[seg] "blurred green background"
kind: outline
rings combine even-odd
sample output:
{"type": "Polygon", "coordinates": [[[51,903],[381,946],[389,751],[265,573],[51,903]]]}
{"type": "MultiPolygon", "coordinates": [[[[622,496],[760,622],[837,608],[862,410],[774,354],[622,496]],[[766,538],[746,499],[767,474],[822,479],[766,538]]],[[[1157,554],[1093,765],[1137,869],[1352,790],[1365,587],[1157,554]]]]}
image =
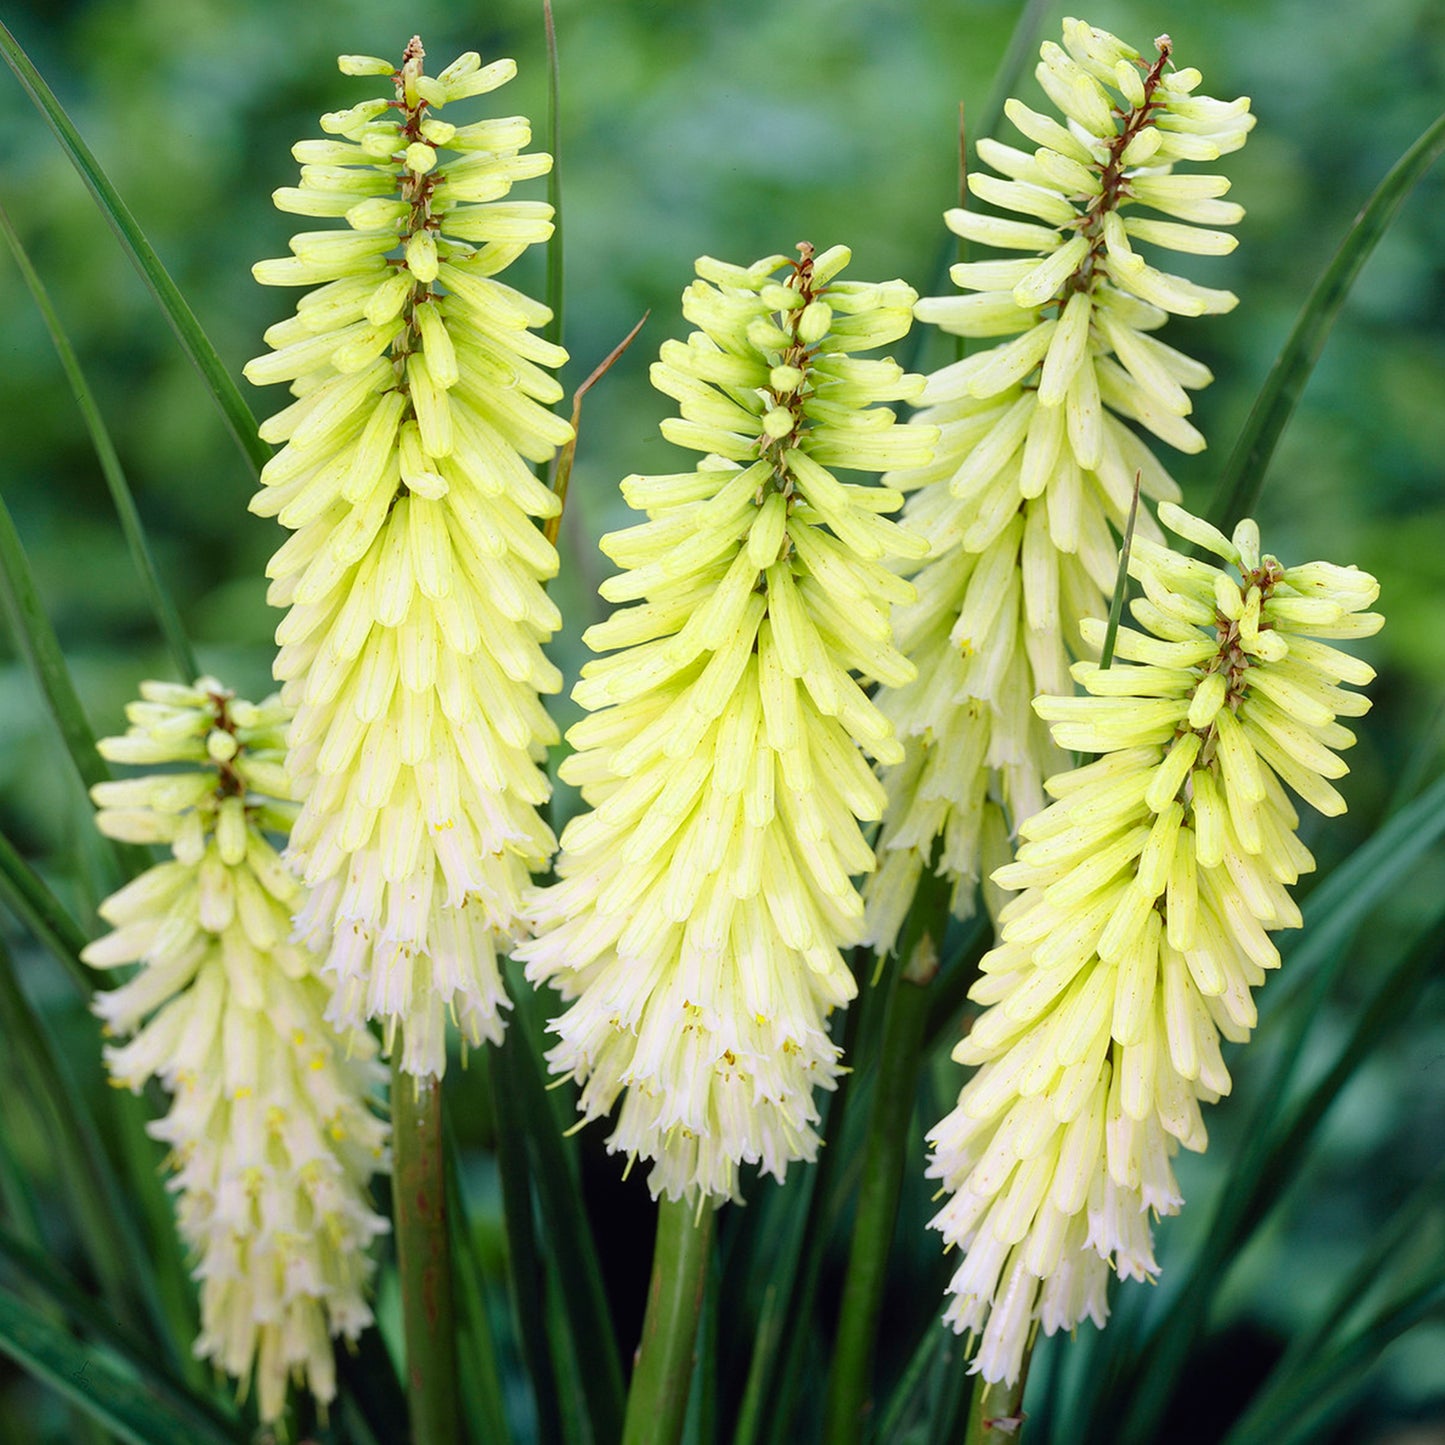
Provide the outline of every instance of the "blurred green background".
{"type": "MultiPolygon", "coordinates": [[[[808,6],[747,0],[558,0],[570,391],[650,307],[643,335],[587,400],[556,591],[570,622],[555,654],[572,679],[604,566],[593,539],[622,518],[618,479],[681,464],[656,429],[669,404],[647,387],[647,364],[681,325],[677,300],[699,253],[745,262],[805,240],[851,245],[856,278],[904,277],[924,293],[939,287],[940,211],[957,202],[956,106],[979,110],[1020,8],[1016,0],[817,0],[808,6]]],[[[5,17],[95,150],[236,375],[295,295],[256,287],[248,270],[305,223],[271,208],[269,192],[295,180],[290,143],[318,132],[315,116],[373,93],[335,70],[337,51],[394,55],[417,30],[437,68],[465,48],[517,58],[519,78],[467,114],[526,112],[543,144],[546,89],[541,3],[350,0],[6,0],[5,17]]],[[[1445,92],[1445,8],[1436,0],[1217,0],[1206,6],[1101,0],[1082,14],[1144,49],[1163,30],[1212,96],[1250,95],[1260,122],[1246,149],[1222,162],[1247,213],[1233,257],[1181,259],[1192,278],[1239,293],[1235,314],[1170,325],[1163,336],[1215,370],[1194,416],[1212,448],[1197,458],[1166,457],[1196,507],[1207,505],[1214,475],[1308,289],[1376,182],[1440,109],[1445,92]]],[[[1445,203],[1445,170],[1422,182],[1361,277],[1273,465],[1257,514],[1272,552],[1357,563],[1380,576],[1388,627],[1368,648],[1381,673],[1348,784],[1349,818],[1305,835],[1325,865],[1345,855],[1399,797],[1434,774],[1445,673],[1445,203]]],[[[273,616],[264,605],[263,569],[281,534],[246,511],[250,476],[204,390],[59,149],[7,72],[0,79],[0,194],[54,297],[111,426],[166,576],[207,667],[245,694],[267,690],[273,616]]],[[[115,732],[138,679],[169,672],[93,457],[39,318],[8,256],[0,256],[0,479],[97,732],[115,732]]],[[[1230,1281],[1221,1328],[1266,1357],[1323,1295],[1409,1185],[1445,1153],[1445,1013],[1437,986],[1402,1037],[1352,1083],[1290,1204],[1230,1281]]],[[[0,635],[0,825],[80,907],[89,809],[8,640],[0,635]]],[[[1434,1323],[1391,1350],[1371,1412],[1340,1439],[1445,1441],[1445,1325],[1434,1323]]],[[[1402,936],[1445,884],[1438,855],[1376,919],[1369,938],[1402,936]]],[[[1226,1103],[1209,1120],[1218,1146],[1180,1171],[1195,1203],[1225,1184],[1232,1115],[1226,1103]]],[[[35,964],[35,988],[85,1051],[86,1024],[35,964]]],[[[1326,1040],[1349,1020],[1350,986],[1318,1025],[1326,1040]]],[[[539,256],[516,267],[516,284],[541,291],[539,256]]],[[[1172,1235],[1188,1236],[1190,1213],[1162,1229],[1166,1272],[1172,1235]]],[[[1370,979],[1371,946],[1358,949],[1360,988],[1370,979]]],[[[924,366],[946,357],[936,338],[923,347],[924,366]]],[[[281,400],[247,390],[259,415],[281,400]]],[[[1226,1354],[1225,1373],[1258,1363],[1226,1354]]]]}

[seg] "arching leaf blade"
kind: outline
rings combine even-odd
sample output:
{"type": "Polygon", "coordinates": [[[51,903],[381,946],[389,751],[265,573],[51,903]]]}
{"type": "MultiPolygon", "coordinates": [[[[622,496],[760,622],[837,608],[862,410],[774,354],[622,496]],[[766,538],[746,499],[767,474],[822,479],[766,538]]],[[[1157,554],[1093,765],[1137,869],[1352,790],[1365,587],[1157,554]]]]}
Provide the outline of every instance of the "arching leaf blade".
{"type": "Polygon", "coordinates": [[[99,209],[150,290],[218,406],[240,450],[256,473],[271,456],[270,448],[259,438],[256,419],[191,309],[135,219],[73,123],[8,27],[0,22],[0,53],[40,112],[95,199],[99,209]]]}

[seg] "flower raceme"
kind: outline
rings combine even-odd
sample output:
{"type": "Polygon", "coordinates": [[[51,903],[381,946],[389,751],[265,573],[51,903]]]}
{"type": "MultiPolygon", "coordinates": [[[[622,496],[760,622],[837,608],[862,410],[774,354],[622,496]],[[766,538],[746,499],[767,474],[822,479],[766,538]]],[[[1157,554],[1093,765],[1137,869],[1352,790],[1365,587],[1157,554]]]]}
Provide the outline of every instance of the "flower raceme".
{"type": "Polygon", "coordinates": [[[336,1394],[331,1336],[357,1337],[372,1318],[364,1297],[372,1266],[366,1246],[388,1227],[366,1198],[368,1176],[387,1167],[385,1127],[368,1108],[367,1097],[381,1076],[372,1039],[363,1030],[340,1037],[323,1018],[328,994],[310,952],[286,941],[301,889],[264,834],[286,830],[292,814],[282,762],[287,711],[274,700],[255,705],[236,699],[211,677],[190,686],[144,682],[125,736],[102,740],[99,751],[112,762],[192,767],[96,785],[99,830],[123,841],[168,845],[174,855],[111,896],[99,910],[114,931],[89,945],[81,956],[95,968],[142,965],[132,978],[93,1001],[110,1034],[135,1037],[105,1051],[113,1083],[137,1092],[154,1076],[174,1095],[170,1112],[149,1131],[170,1146],[180,1232],[196,1259],[203,1328],[194,1348],[247,1386],[254,1370],[261,1418],[274,1422],[284,1410],[288,1377],[297,1376],[323,1404],[336,1394]]]}
{"type": "Polygon", "coordinates": [[[275,673],[296,712],[288,764],[303,804],[290,851],[310,890],[297,923],[302,938],[326,955],[338,1023],[384,1020],[388,1048],[402,1025],[402,1068],[422,1076],[444,1072],[447,1009],[469,1043],[500,1039],[506,1002],[496,954],[517,933],[529,871],[545,865],[556,844],[537,811],[549,789],[538,763],[557,734],[537,695],[560,688],[560,675],[540,649],[561,621],[540,582],[556,573],[556,553],[532,519],[556,514],[559,504],[526,465],[550,458],[571,428],[545,409],[562,391],[542,367],[562,364],[566,352],[529,332],[551,312],[494,277],[553,227],[545,203],[503,200],[513,181],[545,173],[551,157],[526,153],[528,122],[513,116],[458,126],[437,117],[444,105],[493,90],[514,75],[514,64],[466,54],[433,78],[423,74],[421,44],[413,39],[398,71],[388,61],[344,55],[343,72],[389,77],[395,93],[321,118],[332,138],[299,142],[300,186],[275,192],[281,210],[346,220],[346,229],[302,232],[291,241],[293,256],[256,265],[263,284],[314,286],[290,317],[265,333],[273,351],[245,368],[253,383],[289,382],[297,400],[262,426],[263,438],[287,445],[265,468],[252,508],[294,530],[269,566],[271,603],[291,609],[278,629],[275,673]]]}
{"type": "MultiPolygon", "coordinates": [[[[1208,255],[1230,252],[1235,238],[1216,228],[1241,218],[1222,176],[1173,174],[1176,162],[1210,160],[1241,147],[1253,122],[1246,99],[1227,103],[1198,96],[1198,72],[1170,70],[1167,36],[1151,63],[1108,33],[1066,19],[1063,46],[1044,44],[1036,76],[1067,125],[1010,99],[1005,110],[1033,152],[983,139],[977,152],[998,175],[975,169],[967,180],[976,197],[1027,218],[1003,219],[959,209],[946,214],[948,227],[966,240],[1026,255],[954,266],[953,280],[971,294],[920,300],[915,314],[951,333],[995,343],[929,376],[920,419],[940,425],[943,436],[932,465],[884,480],[911,493],[904,520],[933,544],[916,578],[918,601],[897,614],[898,645],[918,666],[918,680],[881,700],[905,744],[905,760],[885,775],[890,800],[880,843],[880,866],[868,889],[871,941],[891,947],[922,869],[937,845],[936,868],[954,881],[954,913],[970,912],[981,856],[1004,853],[1007,829],[1043,807],[1042,779],[1063,762],[1029,707],[1036,694],[1065,690],[1069,655],[1089,651],[1076,620],[1101,613],[1116,570],[1110,526],[1122,530],[1137,475],[1146,497],[1177,499],[1176,486],[1131,423],[1185,453],[1201,450],[1205,440],[1189,422],[1190,390],[1209,383],[1209,370],[1152,336],[1169,316],[1228,311],[1236,298],[1157,270],[1134,244],[1208,255]]],[[[1143,534],[1159,535],[1141,512],[1143,534]]]]}
{"type": "Polygon", "coordinates": [[[913,398],[923,382],[888,360],[862,360],[853,353],[894,342],[908,332],[915,293],[899,281],[876,285],[837,280],[850,255],[838,246],[816,257],[805,244],[796,262],[774,255],[746,269],[704,258],[682,304],[695,333],[663,346],[652,383],[679,402],[682,417],[662,422],[666,438],[705,455],[693,472],[625,479],[623,496],[651,520],[603,538],[602,549],[623,570],[600,589],[620,609],[585,635],[589,647],[615,655],[587,663],[573,696],[590,714],[568,733],[576,750],[560,769],[592,808],[564,830],[556,884],[538,893],[533,910],[537,937],[519,950],[532,982],[551,981],[572,1004],[552,1025],[560,1040],[548,1055],[552,1070],[582,1082],[581,1112],[595,1119],[627,1091],[609,1149],[650,1160],[653,1195],[735,1197],[739,1163],[758,1163],[781,1179],[789,1162],[816,1154],[814,1085],[832,1088],[840,1064],[825,1018],[857,991],[838,950],[858,940],[863,907],[850,878],[873,864],[858,824],[881,816],[883,791],[863,757],[898,758],[892,729],[855,677],[896,685],[914,674],[891,640],[889,609],[914,593],[884,562],[922,553],[923,543],[882,516],[902,504],[897,491],[838,481],[833,468],[878,471],[926,462],[934,429],[901,425],[878,402],[913,398]]]}
{"type": "MultiPolygon", "coordinates": [[[[1172,531],[1230,563],[1238,575],[1137,537],[1129,564],[1145,595],[1131,605],[1140,629],[1120,628],[1116,655],[1130,665],[1074,664],[1086,696],[1038,699],[1058,747],[1101,756],[1047,782],[1053,804],[1024,823],[1016,861],[994,873],[995,882],[1016,894],[1000,912],[1001,935],[969,997],[988,1006],[953,1056],[979,1068],[933,1132],[930,1170],[952,1196],[931,1223],[964,1252],[945,1319],[957,1330],[983,1331],[976,1368],[990,1380],[1014,1379],[1035,1320],[1048,1332],[1107,1317],[1107,1272],[1144,1279],[1157,1273],[1147,1213],[1174,1214],[1183,1202],[1168,1159],[1178,1146],[1202,1151],[1207,1139],[1198,1103],[1215,1101],[1231,1089],[1219,1039],[1244,1042],[1257,1020],[1251,992],[1281,960],[1269,933],[1302,921],[1287,888],[1315,864],[1296,834],[1298,818],[1283,785],[1327,816],[1346,807],[1331,781],[1348,771],[1337,753],[1356,739],[1336,718],[1363,715],[1370,702],[1340,685],[1369,683],[1371,667],[1329,644],[1373,634],[1383,619],[1367,610],[1379,589],[1369,574],[1321,562],[1288,569],[1260,551],[1257,527],[1245,520],[1231,538],[1166,502],[1159,517],[1172,531]]],[[[1084,636],[1098,646],[1104,624],[1091,621],[1084,636]]]]}

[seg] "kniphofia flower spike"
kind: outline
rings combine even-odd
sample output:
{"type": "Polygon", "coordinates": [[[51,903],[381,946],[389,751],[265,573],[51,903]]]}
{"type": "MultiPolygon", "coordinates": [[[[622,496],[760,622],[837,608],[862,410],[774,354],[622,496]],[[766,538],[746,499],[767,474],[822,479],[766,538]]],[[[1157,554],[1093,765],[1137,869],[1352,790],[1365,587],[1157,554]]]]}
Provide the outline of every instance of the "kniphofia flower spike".
{"type": "Polygon", "coordinates": [[[129,732],[98,744],[111,762],[186,768],[100,784],[92,790],[101,832],[127,842],[167,845],[173,854],[110,897],[99,910],[114,931],[89,945],[82,957],[95,968],[141,965],[129,980],[93,1000],[109,1035],[135,1037],[104,1052],[113,1083],[138,1092],[154,1076],[173,1096],[170,1112],[149,1131],[169,1145],[179,1230],[195,1259],[203,1328],[194,1348],[247,1387],[254,1373],[261,1418],[275,1422],[284,1411],[288,1378],[295,1377],[324,1405],[336,1395],[332,1336],[355,1340],[373,1318],[365,1296],[373,1266],[366,1247],[388,1224],[371,1208],[366,1181],[387,1166],[386,1129],[368,1103],[381,1077],[374,1041],[364,1030],[339,1035],[324,1018],[329,992],[309,951],[287,940],[302,891],[267,836],[285,833],[293,815],[283,763],[287,709],[272,699],[257,705],[239,700],[210,677],[189,686],[147,681],[128,710],[129,732]]]}
{"type": "MultiPolygon", "coordinates": [[[[951,275],[967,295],[920,300],[916,315],[948,332],[994,343],[928,377],[920,419],[938,424],[943,436],[931,466],[884,480],[911,493],[904,521],[930,539],[931,555],[915,573],[919,601],[898,611],[898,644],[918,666],[918,680],[879,699],[905,744],[905,760],[885,773],[890,801],[879,846],[880,866],[868,888],[870,941],[890,948],[925,864],[954,881],[953,912],[971,912],[976,879],[1007,856],[1008,832],[1043,806],[1042,780],[1064,762],[1029,707],[1035,695],[1065,690],[1069,657],[1089,655],[1077,619],[1102,614],[1116,571],[1112,529],[1122,529],[1138,476],[1145,497],[1177,500],[1178,489],[1135,427],[1184,452],[1200,451],[1205,439],[1189,421],[1190,391],[1211,381],[1208,369],[1153,336],[1169,317],[1229,311],[1236,298],[1154,268],[1134,244],[1205,255],[1228,253],[1235,238],[1218,228],[1242,217],[1223,175],[1174,174],[1176,163],[1210,161],[1241,147],[1253,123],[1246,99],[1224,103],[1198,95],[1199,72],[1172,69],[1168,36],[1148,60],[1106,32],[1066,19],[1063,48],[1046,42],[1036,75],[1065,124],[1010,99],[1005,110],[1033,151],[981,139],[977,153],[997,175],[978,168],[967,179],[975,196],[1027,218],[1005,219],[959,209],[944,218],[961,238],[1019,255],[957,265],[951,275]]],[[[1141,535],[1158,537],[1152,518],[1140,510],[1141,535]]]]}
{"type": "Polygon", "coordinates": [[[915,294],[899,281],[876,285],[838,280],[850,253],[802,246],[798,262],[774,255],[746,269],[704,258],[682,304],[695,333],[664,345],[653,384],[678,400],[682,417],[661,424],[666,438],[705,455],[694,471],[624,480],[624,497],[651,520],[603,538],[603,551],[624,570],[601,587],[606,600],[627,605],[587,633],[588,646],[614,655],[588,663],[573,696],[591,713],[568,733],[576,751],[561,767],[592,808],[564,830],[557,882],[534,905],[538,937],[519,951],[532,981],[551,981],[573,1005],[552,1025],[561,1039],[548,1056],[553,1069],[582,1082],[581,1111],[595,1119],[626,1093],[608,1148],[651,1161],[653,1194],[736,1196],[739,1163],[757,1163],[776,1175],[816,1152],[814,1086],[832,1087],[840,1063],[825,1020],[857,990],[839,951],[859,939],[863,906],[850,878],[873,864],[858,824],[881,816],[882,790],[863,757],[898,758],[891,727],[856,679],[901,683],[914,671],[892,644],[889,609],[914,594],[884,563],[923,552],[922,543],[883,516],[902,503],[894,490],[839,481],[833,468],[876,471],[926,462],[935,432],[901,424],[879,402],[913,397],[922,383],[891,362],[854,356],[905,335],[915,294]]]}
{"type": "Polygon", "coordinates": [[[525,152],[531,131],[520,116],[455,125],[438,117],[443,106],[496,89],[515,73],[514,63],[464,55],[434,78],[423,74],[421,45],[413,39],[400,68],[366,57],[341,57],[344,72],[388,77],[394,93],[321,118],[333,138],[300,142],[301,185],[275,193],[278,207],[308,216],[345,217],[346,228],[303,232],[291,241],[292,257],[259,263],[254,273],[265,284],[314,286],[291,317],[265,333],[273,351],[245,368],[254,383],[288,381],[297,400],[263,425],[262,436],[287,445],[266,468],[251,510],[275,516],[295,533],[270,562],[271,603],[291,609],[277,631],[283,698],[296,709],[289,764],[302,804],[291,852],[311,891],[298,921],[303,938],[326,956],[338,1022],[384,1021],[388,1046],[402,1027],[402,1068],[421,1076],[443,1073],[448,1011],[469,1043],[500,1039],[506,999],[496,957],[518,933],[528,872],[544,866],[556,845],[537,808],[549,795],[540,762],[557,733],[537,694],[560,688],[560,675],[540,650],[561,620],[540,584],[556,572],[556,553],[532,519],[555,514],[559,503],[528,469],[570,437],[570,427],[546,409],[562,392],[542,367],[560,365],[566,352],[531,333],[551,312],[494,277],[553,228],[545,202],[503,200],[514,181],[545,173],[551,157],[525,152]]]}
{"type": "MultiPolygon", "coordinates": [[[[1040,698],[1035,706],[1061,748],[1100,756],[1048,780],[1052,805],[1022,824],[1017,860],[994,873],[994,882],[1016,894],[1000,912],[1001,937],[969,996],[987,1007],[953,1056],[977,1067],[952,1112],[929,1134],[935,1151],[929,1171],[951,1195],[932,1223],[963,1252],[945,1319],[957,1330],[983,1333],[975,1367],[990,1380],[1014,1379],[1035,1320],[1049,1333],[1088,1318],[1105,1323],[1107,1272],[1143,1279],[1157,1274],[1148,1215],[1176,1213],[1183,1202],[1169,1160],[1179,1146],[1200,1151],[1208,1138],[1199,1107],[1231,1089],[1219,1039],[1244,1042],[1257,1021],[1252,992],[1281,961],[1270,932],[1301,925],[1288,887],[1314,866],[1285,786],[1327,816],[1345,810],[1332,781],[1348,770],[1337,754],[1356,740],[1336,718],[1363,715],[1370,701],[1340,684],[1368,684],[1372,668],[1330,644],[1374,634],[1383,619],[1369,610],[1379,586],[1366,572],[1319,562],[1288,568],[1260,550],[1258,527],[1245,520],[1231,538],[1167,502],[1159,510],[1166,527],[1229,564],[1217,567],[1136,537],[1129,570],[1145,592],[1131,607],[1138,628],[1120,628],[1115,665],[1078,662],[1072,670],[1087,695],[1040,698]]],[[[1084,623],[1085,638],[1099,646],[1105,625],[1097,619],[1084,623]]]]}

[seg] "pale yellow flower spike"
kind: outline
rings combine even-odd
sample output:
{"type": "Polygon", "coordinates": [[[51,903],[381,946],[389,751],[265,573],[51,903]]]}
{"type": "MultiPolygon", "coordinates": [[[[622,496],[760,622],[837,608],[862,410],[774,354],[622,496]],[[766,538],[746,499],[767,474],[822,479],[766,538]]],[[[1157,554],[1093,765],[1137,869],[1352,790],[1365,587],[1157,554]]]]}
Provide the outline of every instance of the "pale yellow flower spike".
{"type": "MultiPolygon", "coordinates": [[[[1330,781],[1348,770],[1336,753],[1356,740],[1335,718],[1363,715],[1370,702],[1339,684],[1367,685],[1373,669],[1323,641],[1371,636],[1380,626],[1373,576],[1322,562],[1289,569],[1259,550],[1258,529],[1247,520],[1229,537],[1167,502],[1159,514],[1167,528],[1232,564],[1238,576],[1136,537],[1129,570],[1146,594],[1131,607],[1141,630],[1120,628],[1114,666],[1078,662],[1072,671],[1089,695],[1038,699],[1058,747],[1102,756],[1047,783],[1053,804],[1023,824],[1017,860],[992,876],[1016,895],[1000,912],[1001,935],[969,997],[988,1006],[952,1057],[977,1068],[954,1109],[929,1135],[935,1152],[928,1172],[952,1195],[931,1223],[963,1254],[945,1319],[957,1330],[983,1333],[975,1366],[988,1380],[1015,1379],[1034,1320],[1048,1333],[1107,1316],[1107,1273],[1144,1279],[1157,1273],[1147,1212],[1174,1214],[1183,1202],[1168,1159],[1180,1145],[1199,1152],[1207,1141],[1199,1106],[1230,1091],[1219,1037],[1242,1043],[1257,1021],[1251,992],[1281,960],[1269,933],[1301,924],[1287,887],[1315,863],[1296,835],[1298,818],[1282,783],[1324,814],[1342,813],[1345,803],[1330,781]]],[[[1097,646],[1105,625],[1094,619],[1084,633],[1097,646]]]]}
{"type": "Polygon", "coordinates": [[[506,999],[496,957],[518,933],[528,872],[545,866],[556,844],[536,809],[549,795],[540,763],[557,734],[537,695],[559,689],[561,676],[540,650],[561,621],[540,583],[557,571],[556,553],[532,519],[554,515],[560,505],[527,466],[550,458],[572,431],[545,408],[563,393],[543,368],[561,365],[567,353],[529,332],[551,318],[548,309],[493,278],[553,227],[545,202],[502,200],[514,181],[545,174],[552,158],[525,152],[531,131],[519,116],[454,125],[437,117],[443,105],[495,89],[515,74],[514,62],[465,54],[434,78],[423,74],[421,43],[412,40],[399,71],[382,59],[342,56],[344,73],[391,76],[395,93],[322,118],[322,128],[338,138],[299,142],[300,186],[275,192],[277,207],[311,217],[345,217],[347,229],[303,232],[291,240],[292,257],[257,264],[263,284],[315,286],[290,318],[265,333],[273,351],[245,368],[254,384],[288,381],[297,401],[262,425],[263,438],[287,445],[265,468],[251,509],[295,530],[269,566],[271,604],[291,609],[278,629],[275,674],[296,714],[288,763],[303,805],[290,850],[311,891],[297,921],[300,936],[325,956],[337,1022],[384,1021],[388,1045],[402,1026],[402,1068],[417,1075],[442,1075],[448,1010],[470,1043],[500,1040],[506,999]]]}
{"type": "Polygon", "coordinates": [[[339,1036],[323,1016],[329,995],[310,952],[287,941],[301,889],[264,834],[286,831],[293,813],[282,763],[287,710],[274,699],[255,705],[236,699],[211,677],[191,687],[148,681],[127,711],[131,729],[98,745],[111,762],[194,766],[95,786],[99,830],[125,842],[169,845],[174,860],[153,867],[104,902],[99,912],[115,931],[91,943],[81,956],[94,968],[141,965],[127,982],[94,998],[108,1034],[135,1037],[104,1052],[113,1083],[137,1092],[155,1076],[174,1097],[169,1113],[149,1131],[170,1145],[178,1225],[200,1281],[201,1331],[194,1349],[248,1387],[254,1373],[261,1419],[274,1423],[284,1412],[288,1379],[294,1376],[324,1405],[336,1396],[332,1336],[355,1340],[373,1318],[365,1297],[373,1266],[366,1247],[389,1225],[371,1209],[366,1180],[388,1167],[386,1129],[366,1102],[383,1077],[366,1031],[339,1036]]]}
{"type": "MultiPolygon", "coordinates": [[[[1064,21],[1064,48],[1045,43],[1036,75],[1067,125],[1009,100],[1006,115],[1031,144],[1025,151],[984,138],[977,153],[998,175],[975,168],[967,182],[978,198],[1028,218],[1014,221],[956,209],[944,218],[956,235],[1020,257],[960,264],[951,276],[969,295],[922,299],[915,314],[955,335],[1003,339],[929,376],[920,419],[940,424],[944,437],[932,466],[884,479],[911,493],[904,520],[931,540],[933,552],[917,574],[918,602],[898,611],[898,645],[918,666],[918,681],[879,699],[905,744],[905,761],[884,774],[890,800],[879,845],[880,867],[867,888],[870,942],[891,948],[926,860],[954,882],[953,912],[971,911],[976,880],[1005,858],[1007,829],[1043,807],[1042,779],[1063,762],[1029,708],[1033,696],[1066,688],[1068,658],[1090,652],[1076,619],[1101,613],[1117,565],[1110,524],[1121,530],[1138,473],[1145,497],[1176,499],[1177,487],[1129,422],[1185,453],[1201,450],[1205,440],[1189,422],[1190,391],[1211,381],[1208,369],[1152,337],[1168,316],[1228,311],[1236,298],[1152,268],[1133,243],[1207,255],[1232,251],[1235,238],[1214,228],[1241,219],[1222,176],[1172,174],[1178,161],[1208,161],[1241,147],[1253,122],[1246,99],[1225,103],[1196,95],[1199,73],[1171,68],[1168,36],[1151,60],[1079,20],[1064,21]],[[1146,219],[1141,207],[1176,219],[1146,219]]],[[[1140,510],[1141,534],[1158,537],[1152,518],[1140,510]]]]}
{"type": "Polygon", "coordinates": [[[556,885],[540,892],[534,909],[538,937],[518,950],[533,982],[551,981],[574,1004],[551,1025],[561,1039],[548,1055],[553,1070],[582,1082],[580,1108],[589,1120],[607,1113],[626,1090],[610,1150],[651,1161],[650,1189],[674,1198],[736,1197],[740,1163],[757,1163],[781,1180],[789,1162],[816,1155],[814,1087],[832,1088],[840,1063],[825,1020],[857,990],[839,950],[859,940],[863,906],[850,878],[873,865],[858,823],[879,818],[884,796],[862,753],[887,761],[901,756],[889,724],[855,679],[898,685],[914,672],[892,643],[889,608],[914,594],[884,563],[924,552],[922,541],[881,516],[902,504],[895,490],[839,482],[832,468],[875,471],[927,462],[935,429],[900,425],[877,402],[915,397],[923,382],[888,360],[859,360],[849,353],[892,343],[908,332],[915,293],[900,281],[874,285],[836,280],[850,253],[802,246],[796,263],[774,255],[747,269],[701,259],[682,312],[700,330],[663,346],[652,382],[680,402],[681,418],[662,423],[669,440],[706,454],[695,472],[625,479],[623,496],[652,520],[603,538],[603,551],[624,570],[601,587],[605,599],[625,606],[585,636],[593,650],[622,649],[587,665],[573,695],[591,714],[568,733],[576,750],[561,769],[592,807],[564,831],[556,885]]]}

